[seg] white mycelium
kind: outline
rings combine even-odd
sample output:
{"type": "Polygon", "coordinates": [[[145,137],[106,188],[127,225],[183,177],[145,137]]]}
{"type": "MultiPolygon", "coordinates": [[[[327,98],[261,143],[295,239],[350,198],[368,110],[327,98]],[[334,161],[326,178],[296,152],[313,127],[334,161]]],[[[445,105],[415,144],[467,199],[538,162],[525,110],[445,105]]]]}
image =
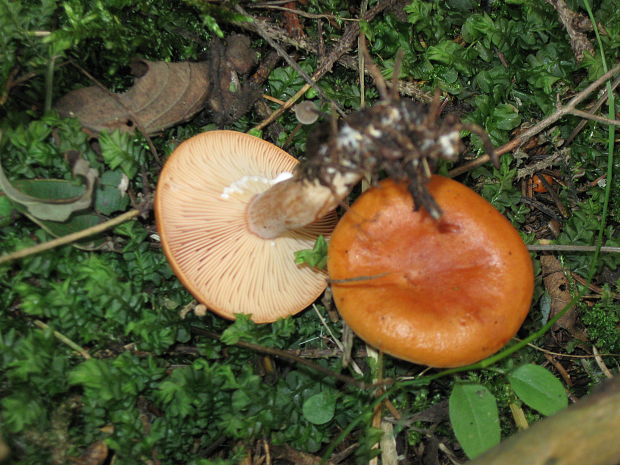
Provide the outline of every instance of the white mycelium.
{"type": "Polygon", "coordinates": [[[382,135],[381,131],[377,129],[374,125],[369,125],[367,129],[368,132],[371,136],[376,138],[380,138],[382,135]]]}
{"type": "Polygon", "coordinates": [[[459,154],[456,149],[458,147],[459,135],[458,131],[454,131],[447,134],[443,135],[438,138],[438,141],[442,149],[443,155],[447,158],[452,158],[459,154]]]}
{"type": "Polygon", "coordinates": [[[271,179],[260,176],[244,176],[230,184],[229,186],[225,187],[223,191],[219,196],[223,199],[228,199],[233,193],[242,193],[247,186],[251,183],[255,183],[257,182],[269,185],[273,185],[275,184],[293,177],[293,174],[289,172],[283,172],[271,179]]]}
{"type": "Polygon", "coordinates": [[[381,124],[385,126],[393,125],[396,122],[401,120],[401,116],[400,112],[397,108],[391,107],[381,119],[381,124]]]}
{"type": "Polygon", "coordinates": [[[347,124],[344,124],[340,130],[337,137],[337,147],[340,149],[355,151],[359,150],[360,146],[360,143],[363,138],[362,134],[347,124]]]}

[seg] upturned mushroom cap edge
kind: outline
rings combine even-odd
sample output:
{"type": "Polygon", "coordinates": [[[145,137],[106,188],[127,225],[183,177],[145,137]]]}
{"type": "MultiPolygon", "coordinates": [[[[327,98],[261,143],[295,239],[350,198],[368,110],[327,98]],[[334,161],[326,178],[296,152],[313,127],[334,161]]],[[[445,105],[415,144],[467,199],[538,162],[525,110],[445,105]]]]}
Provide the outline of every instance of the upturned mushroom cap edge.
{"type": "Polygon", "coordinates": [[[231,319],[238,313],[252,314],[252,320],[258,323],[270,322],[298,312],[312,303],[323,291],[326,285],[325,273],[294,263],[293,251],[310,248],[319,234],[329,236],[337,218],[333,213],[305,227],[286,232],[278,237],[267,239],[261,238],[249,231],[247,223],[247,204],[256,196],[293,172],[297,160],[276,146],[256,137],[232,131],[212,131],[192,137],[180,144],[167,161],[160,175],[155,200],[156,222],[164,252],[175,274],[196,299],[221,316],[231,319]]]}

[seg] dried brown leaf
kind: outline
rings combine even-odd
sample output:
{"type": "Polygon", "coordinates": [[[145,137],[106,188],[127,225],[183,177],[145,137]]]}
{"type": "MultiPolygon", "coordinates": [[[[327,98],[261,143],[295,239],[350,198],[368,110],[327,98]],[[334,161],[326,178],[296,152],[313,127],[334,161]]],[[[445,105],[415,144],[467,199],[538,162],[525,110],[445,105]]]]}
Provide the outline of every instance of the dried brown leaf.
{"type": "MultiPolygon", "coordinates": [[[[559,261],[554,255],[545,255],[540,257],[544,286],[551,299],[551,304],[550,317],[552,317],[562,310],[571,300],[570,287],[569,282],[559,261]]],[[[555,329],[563,328],[573,334],[575,330],[576,315],[574,310],[570,310],[560,318],[555,325],[555,329]]]]}
{"type": "Polygon", "coordinates": [[[172,63],[140,60],[147,69],[144,75],[136,79],[134,84],[126,93],[114,94],[97,86],[93,86],[75,90],[70,92],[57,101],[55,107],[62,117],[77,117],[84,127],[96,131],[120,129],[132,133],[138,124],[148,134],[152,134],[189,119],[203,108],[208,95],[209,85],[207,64],[186,62],[172,63]]]}
{"type": "Polygon", "coordinates": [[[79,457],[72,458],[71,462],[76,465],[102,465],[108,457],[109,451],[108,447],[104,441],[96,441],[89,446],[79,457]]]}

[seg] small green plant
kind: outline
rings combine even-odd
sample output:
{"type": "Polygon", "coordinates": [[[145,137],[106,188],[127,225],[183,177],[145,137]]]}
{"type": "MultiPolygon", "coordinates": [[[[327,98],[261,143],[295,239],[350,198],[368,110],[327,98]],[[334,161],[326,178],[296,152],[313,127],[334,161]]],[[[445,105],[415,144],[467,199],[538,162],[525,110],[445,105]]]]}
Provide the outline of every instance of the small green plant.
{"type": "Polygon", "coordinates": [[[322,270],[326,268],[327,264],[327,243],[324,237],[321,235],[316,240],[312,249],[306,249],[295,252],[295,263],[300,264],[305,264],[322,270]]]}
{"type": "MultiPolygon", "coordinates": [[[[451,425],[456,436],[468,457],[472,459],[499,443],[501,436],[499,416],[496,400],[492,393],[482,384],[455,384],[449,398],[449,411],[451,425]]],[[[525,364],[507,373],[507,380],[514,394],[528,406],[546,416],[551,415],[566,407],[568,403],[566,392],[561,382],[550,372],[541,366],[532,364],[525,364]]]]}

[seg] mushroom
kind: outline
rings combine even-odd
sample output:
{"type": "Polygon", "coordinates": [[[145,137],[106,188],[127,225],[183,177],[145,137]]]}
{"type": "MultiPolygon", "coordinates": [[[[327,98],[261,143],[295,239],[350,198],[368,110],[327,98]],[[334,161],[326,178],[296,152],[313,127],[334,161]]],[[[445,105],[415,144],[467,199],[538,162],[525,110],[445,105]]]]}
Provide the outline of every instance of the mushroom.
{"type": "Polygon", "coordinates": [[[293,107],[294,112],[297,119],[301,124],[308,125],[315,123],[318,119],[320,115],[320,112],[314,102],[310,100],[306,100],[298,104],[293,107]]]}
{"type": "Polygon", "coordinates": [[[445,177],[433,176],[428,185],[429,191],[444,213],[439,220],[433,219],[425,209],[413,210],[412,199],[406,184],[386,180],[362,194],[338,223],[331,237],[328,256],[328,268],[335,303],[343,318],[357,335],[371,345],[393,356],[412,362],[437,367],[452,367],[470,364],[489,356],[505,345],[519,329],[529,310],[533,291],[533,270],[530,256],[517,231],[493,206],[469,188],[445,177]]]}
{"type": "Polygon", "coordinates": [[[165,164],[158,183],[155,204],[156,221],[164,252],[176,275],[197,300],[219,315],[232,319],[238,313],[250,314],[256,323],[271,322],[298,312],[314,301],[326,287],[326,274],[310,267],[294,264],[294,251],[311,248],[318,235],[329,236],[336,221],[335,213],[329,213],[340,201],[334,194],[343,197],[358,179],[357,175],[339,175],[332,187],[300,179],[293,173],[297,160],[274,145],[253,136],[232,131],[212,131],[195,136],[180,144],[165,164]]]}

